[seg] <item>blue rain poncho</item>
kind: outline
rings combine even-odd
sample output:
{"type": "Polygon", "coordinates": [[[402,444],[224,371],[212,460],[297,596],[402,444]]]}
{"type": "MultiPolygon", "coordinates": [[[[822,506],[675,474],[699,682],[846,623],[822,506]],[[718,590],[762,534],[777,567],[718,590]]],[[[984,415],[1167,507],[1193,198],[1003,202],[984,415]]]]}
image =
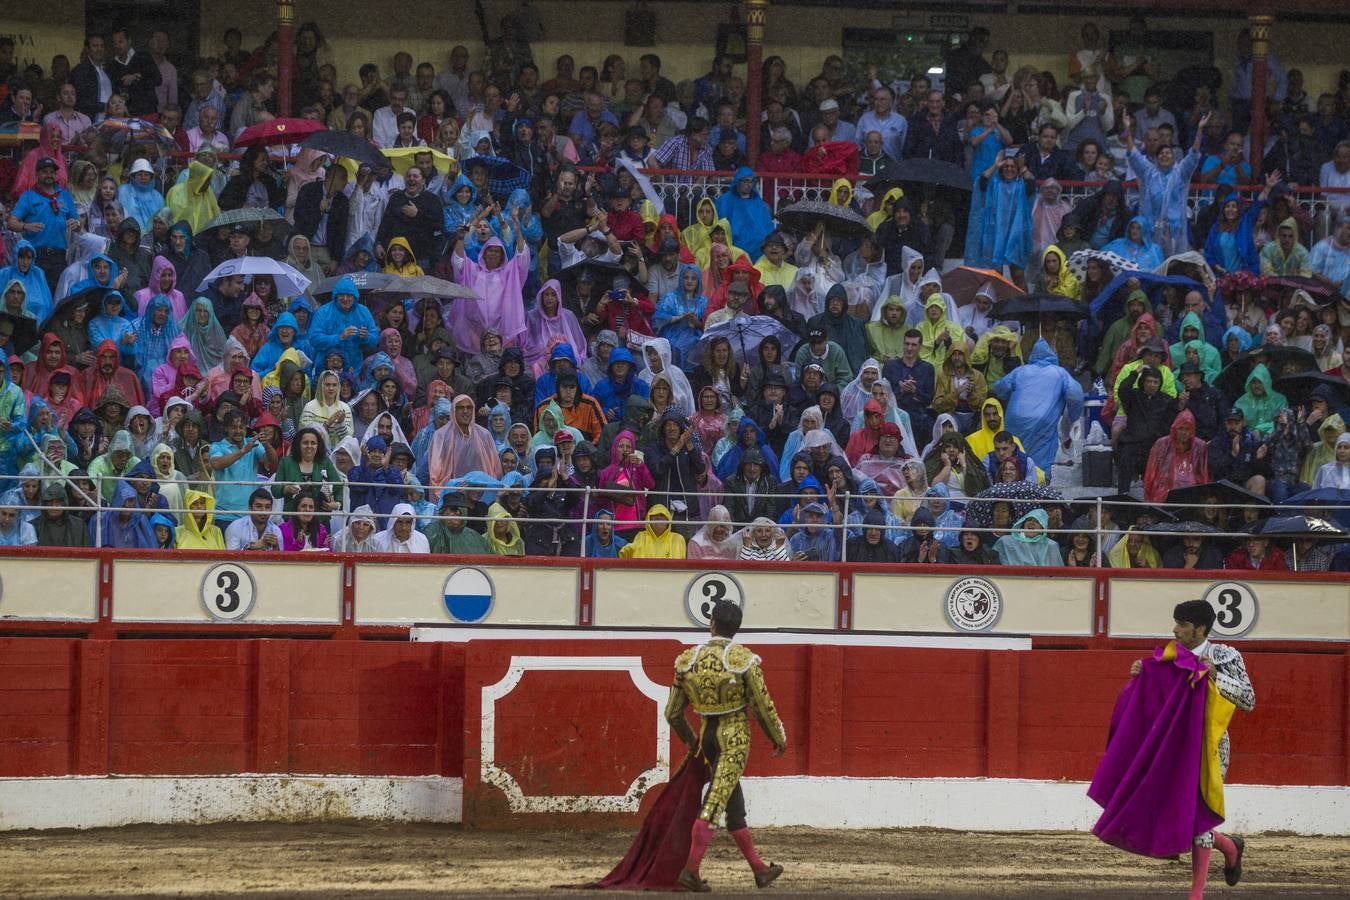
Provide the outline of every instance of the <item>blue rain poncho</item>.
{"type": "Polygon", "coordinates": [[[1128,223],[1125,235],[1106,244],[1102,251],[1114,253],[1134,263],[1140,270],[1151,271],[1159,267],[1165,261],[1162,249],[1152,238],[1152,224],[1145,216],[1136,216],[1128,223]],[[1140,241],[1131,240],[1129,234],[1130,228],[1136,224],[1140,225],[1141,237],[1140,241]]]}
{"type": "Polygon", "coordinates": [[[715,204],[718,218],[726,219],[730,223],[732,243],[746,252],[752,260],[760,256],[763,242],[775,229],[773,217],[769,207],[759,194],[758,178],[754,170],[747,166],[743,166],[736,170],[731,187],[718,197],[715,204]],[[751,182],[752,189],[749,197],[741,197],[735,188],[746,178],[751,182]]]}
{"type": "Polygon", "coordinates": [[[461,225],[466,225],[473,216],[477,208],[477,190],[475,186],[465,173],[461,173],[445,193],[443,207],[443,223],[444,229],[447,234],[457,230],[461,225]],[[467,203],[460,203],[456,197],[456,193],[466,186],[470,192],[470,197],[467,203]]]}
{"type": "Polygon", "coordinates": [[[1007,180],[997,171],[989,180],[983,191],[983,203],[980,226],[981,230],[978,260],[966,261],[973,267],[1000,269],[1006,264],[1025,269],[1030,255],[1032,239],[1032,197],[1027,190],[1027,182],[1019,176],[1007,180]]]}
{"type": "MultiPolygon", "coordinates": [[[[282,354],[288,349],[294,348],[310,357],[301,345],[301,336],[299,326],[293,314],[287,310],[278,315],[265,343],[259,349],[252,361],[252,369],[261,376],[272,372],[280,360],[282,354]],[[279,331],[285,327],[293,329],[290,344],[283,343],[279,331]]],[[[321,359],[315,362],[321,364],[321,359]]]]}
{"type": "Polygon", "coordinates": [[[96,532],[94,521],[89,522],[91,543],[96,536],[101,542],[97,545],[104,547],[138,549],[154,549],[157,545],[149,515],[139,507],[139,499],[135,490],[127,480],[121,479],[115,483],[110,508],[99,513],[101,528],[96,532]]]}
{"type": "MultiPolygon", "coordinates": [[[[11,280],[18,280],[24,287],[26,294],[24,306],[40,324],[45,322],[51,315],[54,310],[52,294],[42,269],[37,265],[35,248],[27,239],[19,239],[14,246],[13,264],[0,269],[0,285],[7,287],[11,280]],[[31,263],[26,271],[20,270],[19,255],[25,251],[32,254],[31,263]]],[[[114,275],[117,270],[114,264],[114,275]]]]}
{"type": "Polygon", "coordinates": [[[684,321],[674,321],[687,313],[694,313],[701,324],[706,312],[708,301],[702,290],[702,278],[697,267],[693,264],[681,263],[677,269],[676,278],[677,289],[669,292],[657,302],[652,322],[659,336],[670,342],[676,363],[684,364],[701,336],[701,327],[695,327],[684,321]],[[692,271],[695,277],[696,285],[693,298],[687,296],[683,286],[686,271],[692,271]]]}
{"type": "Polygon", "coordinates": [[[1048,472],[1055,459],[1058,446],[1058,423],[1065,413],[1071,421],[1082,415],[1083,389],[1059,364],[1054,351],[1044,339],[1040,337],[1036,342],[1026,363],[1000,379],[991,387],[991,393],[1006,406],[1004,428],[1019,438],[1027,454],[1048,472]]]}
{"type": "Polygon", "coordinates": [[[1187,230],[1187,193],[1190,181],[1201,160],[1201,154],[1193,148],[1182,158],[1165,171],[1136,148],[1129,151],[1127,158],[1140,183],[1138,205],[1139,215],[1156,225],[1166,224],[1172,240],[1171,252],[1178,253],[1189,249],[1187,230]]]}
{"type": "Polygon", "coordinates": [[[136,327],[126,316],[126,303],[124,295],[118,291],[110,291],[104,296],[103,307],[98,315],[90,319],[86,327],[91,346],[96,347],[106,340],[111,340],[117,345],[122,364],[134,369],[138,363],[139,342],[132,344],[123,343],[123,336],[136,332],[136,327]],[[109,313],[109,307],[115,303],[121,304],[117,313],[109,313]]]}
{"type": "Polygon", "coordinates": [[[165,207],[165,198],[155,186],[153,181],[144,185],[139,184],[133,175],[132,179],[119,187],[118,199],[126,215],[132,217],[138,223],[143,234],[150,234],[155,214],[165,207]]]}
{"type": "Polygon", "coordinates": [[[167,362],[172,343],[180,334],[179,324],[175,320],[170,299],[165,294],[157,294],[147,302],[145,310],[136,327],[138,338],[135,346],[139,374],[147,397],[151,396],[153,374],[157,368],[167,362]],[[156,327],[154,323],[154,314],[157,309],[164,309],[167,313],[164,325],[156,327]]]}
{"type": "Polygon", "coordinates": [[[934,516],[935,526],[934,538],[949,548],[955,548],[959,542],[961,529],[964,522],[964,515],[952,508],[949,491],[946,484],[939,483],[929,488],[924,495],[926,505],[932,498],[940,501],[939,511],[935,512],[929,507],[934,516]]]}
{"type": "Polygon", "coordinates": [[[776,453],[767,442],[764,431],[749,416],[743,416],[737,426],[737,436],[735,444],[719,459],[714,472],[720,480],[724,481],[737,474],[744,451],[748,449],[745,445],[747,432],[754,428],[756,445],[763,457],[766,471],[776,473],[779,469],[779,461],[776,453]]]}
{"type": "Polygon", "coordinates": [[[311,345],[317,354],[326,355],[329,351],[336,350],[342,354],[346,367],[354,371],[359,370],[366,352],[373,351],[378,344],[379,330],[368,308],[360,303],[360,293],[354,281],[345,275],[332,290],[333,300],[320,308],[313,316],[308,336],[311,345]],[[355,299],[350,309],[343,311],[337,298],[341,295],[350,295],[355,299]],[[344,339],[342,334],[348,326],[356,328],[358,332],[344,339]],[[358,333],[363,326],[367,330],[364,338],[358,333]]]}

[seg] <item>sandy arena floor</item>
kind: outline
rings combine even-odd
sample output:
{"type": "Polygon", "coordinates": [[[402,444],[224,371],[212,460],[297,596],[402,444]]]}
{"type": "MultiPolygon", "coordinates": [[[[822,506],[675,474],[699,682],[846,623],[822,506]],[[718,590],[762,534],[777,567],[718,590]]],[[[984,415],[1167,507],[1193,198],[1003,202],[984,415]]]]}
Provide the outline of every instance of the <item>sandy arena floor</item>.
{"type": "MultiPolygon", "coordinates": [[[[549,891],[551,885],[585,882],[603,876],[626,848],[631,834],[614,832],[467,832],[455,826],[343,824],[234,824],[190,827],[142,826],[103,830],[0,834],[0,897],[66,897],[92,895],[137,895],[414,896],[476,893],[579,896],[571,891],[549,891]]],[[[1153,861],[1118,852],[1083,834],[1030,833],[1013,835],[930,831],[825,832],[796,828],[760,830],[757,838],[765,858],[785,864],[787,872],[767,894],[870,893],[892,896],[1118,897],[1185,896],[1190,861],[1153,861]]],[[[1217,864],[1212,870],[1210,896],[1346,897],[1350,892],[1350,840],[1265,835],[1249,839],[1244,882],[1236,889],[1226,888],[1217,864]]],[[[702,872],[720,893],[754,892],[752,882],[731,841],[719,833],[702,872]]]]}

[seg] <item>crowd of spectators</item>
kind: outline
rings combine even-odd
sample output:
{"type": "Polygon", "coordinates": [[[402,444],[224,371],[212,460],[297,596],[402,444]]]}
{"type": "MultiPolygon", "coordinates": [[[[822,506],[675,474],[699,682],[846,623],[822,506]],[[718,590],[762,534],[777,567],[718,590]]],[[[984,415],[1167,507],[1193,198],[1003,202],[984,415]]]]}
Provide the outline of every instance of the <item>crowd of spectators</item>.
{"type": "MultiPolygon", "coordinates": [[[[1225,480],[1277,505],[1307,490],[1350,491],[1350,304],[1350,195],[1331,194],[1318,221],[1296,202],[1290,184],[1350,187],[1349,79],[1316,99],[1272,57],[1265,171],[1249,169],[1250,43],[1231,69],[1163,73],[1146,53],[1142,19],[1112,53],[1089,23],[1064,78],[1013,63],[980,27],[945,59],[944,80],[850,81],[837,55],[799,89],[776,56],[765,60],[762,122],[746,123],[744,79],[720,56],[705,76],[674,84],[649,52],[630,79],[622,55],[585,67],[562,55],[544,80],[519,34],[493,41],[475,70],[466,47],[454,47],[444,70],[399,52],[389,75],[367,62],[357,84],[339,85],[329,48],[313,22],[297,29],[291,96],[300,116],[368,140],[376,162],[234,142],[276,115],[276,42],[248,51],[232,29],[221,54],[177,69],[164,31],[135,49],[125,28],[89,37],[78,65],[17,73],[0,38],[0,122],[40,121],[43,140],[8,167],[0,303],[0,544],[663,558],[1273,568],[1291,564],[1264,536],[1155,542],[1144,527],[1165,518],[1168,492],[1225,480]],[[1098,521],[1091,505],[989,503],[989,525],[976,528],[969,501],[997,485],[1045,486],[1082,449],[1065,440],[1096,392],[1119,490],[1151,504],[1098,521]],[[806,228],[777,222],[772,183],[747,164],[747,129],[760,129],[759,173],[840,172],[827,201],[840,209],[806,228]],[[652,192],[643,169],[734,172],[682,220],[652,192]],[[920,157],[960,166],[971,193],[864,186],[898,161],[920,157]],[[1000,319],[994,302],[1015,284],[1074,301],[1082,313],[1000,319]],[[478,299],[363,291],[372,273],[455,281],[478,299]],[[309,287],[268,275],[207,277],[223,261],[264,257],[286,263],[309,287]],[[148,144],[128,136],[127,117],[156,121],[167,137],[148,144]],[[958,212],[965,213],[964,271],[948,269],[958,212]],[[212,228],[221,212],[268,209],[280,214],[212,228]],[[1077,205],[1063,200],[1061,180],[1099,185],[1077,205]],[[1284,378],[1322,372],[1290,402],[1284,378]],[[844,214],[868,217],[866,236],[835,227],[844,214]],[[1191,181],[1220,186],[1195,207],[1191,181]]],[[[1190,517],[1226,533],[1261,516],[1214,507],[1228,495],[1216,488],[1190,517]]],[[[1327,546],[1306,546],[1298,569],[1339,567],[1327,546]]]]}

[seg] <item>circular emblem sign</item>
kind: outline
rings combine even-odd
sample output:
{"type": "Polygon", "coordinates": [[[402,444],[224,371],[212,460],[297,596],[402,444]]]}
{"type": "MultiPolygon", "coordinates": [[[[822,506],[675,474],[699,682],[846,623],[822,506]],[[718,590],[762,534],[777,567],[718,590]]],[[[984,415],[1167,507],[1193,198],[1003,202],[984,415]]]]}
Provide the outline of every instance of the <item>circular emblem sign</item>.
{"type": "Polygon", "coordinates": [[[1216,620],[1212,630],[1213,635],[1221,637],[1234,638],[1247,634],[1256,624],[1259,607],[1257,597],[1249,584],[1237,582],[1219,582],[1210,586],[1202,597],[1213,606],[1216,612],[1216,620]]]}
{"type": "Polygon", "coordinates": [[[203,579],[200,591],[202,605],[212,618],[221,621],[241,621],[251,613],[256,597],[256,585],[253,577],[247,568],[235,563],[220,563],[208,569],[203,579]]]}
{"type": "Polygon", "coordinates": [[[966,577],[954,582],[946,592],[944,610],[949,623],[958,630],[969,632],[982,632],[991,629],[999,620],[1002,610],[1002,600],[1000,592],[994,583],[982,577],[966,577]]]}
{"type": "Polygon", "coordinates": [[[491,611],[495,595],[493,583],[486,573],[479,569],[471,567],[464,567],[453,570],[446,579],[443,589],[444,608],[451,619],[459,623],[472,624],[483,621],[491,611]]]}
{"type": "Polygon", "coordinates": [[[744,610],[745,604],[743,591],[738,581],[729,574],[722,572],[708,572],[695,577],[688,585],[685,596],[686,612],[693,623],[705,628],[709,625],[713,607],[718,601],[725,600],[732,602],[744,610]]]}

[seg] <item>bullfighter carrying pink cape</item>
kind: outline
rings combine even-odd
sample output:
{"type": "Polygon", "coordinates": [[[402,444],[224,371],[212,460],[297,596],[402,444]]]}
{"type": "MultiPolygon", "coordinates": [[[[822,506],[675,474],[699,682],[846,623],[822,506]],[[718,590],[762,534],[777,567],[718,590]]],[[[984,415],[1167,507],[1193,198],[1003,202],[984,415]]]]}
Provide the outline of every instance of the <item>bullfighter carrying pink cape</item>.
{"type": "Polygon", "coordinates": [[[1142,855],[1165,857],[1192,851],[1192,900],[1203,898],[1212,848],[1217,845],[1223,854],[1226,882],[1234,886],[1242,875],[1243,838],[1231,838],[1212,830],[1224,820],[1223,780],[1229,761],[1228,725],[1236,708],[1252,710],[1255,697],[1240,654],[1231,647],[1210,642],[1208,636],[1216,617],[1213,607],[1203,599],[1180,603],[1174,611],[1176,640],[1158,648],[1152,658],[1135,662],[1113,713],[1107,747],[1087,794],[1104,809],[1093,830],[1104,842],[1142,855]]]}

